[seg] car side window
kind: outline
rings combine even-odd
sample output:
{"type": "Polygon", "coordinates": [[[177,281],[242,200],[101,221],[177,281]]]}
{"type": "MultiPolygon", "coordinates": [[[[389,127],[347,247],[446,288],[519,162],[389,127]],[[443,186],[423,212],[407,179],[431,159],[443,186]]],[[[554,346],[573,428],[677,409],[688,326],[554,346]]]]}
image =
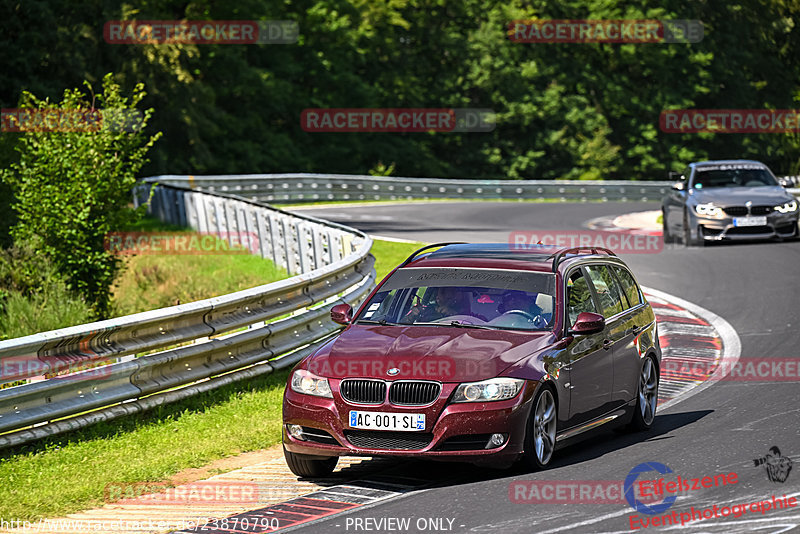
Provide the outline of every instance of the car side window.
{"type": "Polygon", "coordinates": [[[631,307],[637,306],[643,302],[639,286],[633,278],[631,274],[625,269],[617,266],[611,266],[614,272],[622,285],[622,289],[631,307]]]}
{"type": "Polygon", "coordinates": [[[568,279],[567,284],[567,306],[569,318],[569,324],[574,325],[578,315],[583,312],[592,312],[596,313],[596,309],[588,283],[580,269],[573,272],[568,279]]]}
{"type": "Polygon", "coordinates": [[[618,283],[609,269],[607,265],[593,265],[585,267],[599,300],[602,314],[606,319],[621,312],[627,308],[627,303],[621,293],[622,293],[618,283]]]}

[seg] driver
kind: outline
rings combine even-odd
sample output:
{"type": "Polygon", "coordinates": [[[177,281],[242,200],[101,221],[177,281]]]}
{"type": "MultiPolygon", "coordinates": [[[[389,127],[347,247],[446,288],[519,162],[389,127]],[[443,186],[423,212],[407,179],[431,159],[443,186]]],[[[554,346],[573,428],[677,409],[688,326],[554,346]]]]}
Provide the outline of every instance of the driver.
{"type": "Polygon", "coordinates": [[[428,322],[437,320],[447,316],[458,315],[466,313],[461,304],[461,294],[456,287],[444,287],[437,288],[433,303],[429,305],[414,305],[405,317],[403,322],[428,322]]]}

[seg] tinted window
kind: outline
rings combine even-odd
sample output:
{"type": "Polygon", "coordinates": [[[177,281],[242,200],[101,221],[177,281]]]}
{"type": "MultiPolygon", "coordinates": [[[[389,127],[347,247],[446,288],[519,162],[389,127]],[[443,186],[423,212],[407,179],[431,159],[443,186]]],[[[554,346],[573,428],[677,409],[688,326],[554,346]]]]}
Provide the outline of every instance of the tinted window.
{"type": "Polygon", "coordinates": [[[772,176],[766,169],[760,168],[747,168],[747,165],[740,165],[741,168],[722,168],[727,166],[711,167],[698,167],[693,182],[692,187],[696,189],[703,189],[719,187],[752,187],[777,186],[778,184],[772,176]]]}
{"type": "Polygon", "coordinates": [[[554,304],[554,290],[555,276],[551,274],[523,271],[459,268],[410,268],[400,269],[393,274],[367,304],[357,321],[396,323],[408,325],[424,324],[428,326],[435,324],[446,326],[455,321],[462,325],[471,325],[497,329],[545,330],[551,327],[554,304]]]}
{"type": "Polygon", "coordinates": [[[574,325],[578,315],[583,312],[597,312],[587,281],[581,270],[577,270],[570,275],[567,284],[567,306],[569,318],[569,324],[574,325]]]}
{"type": "Polygon", "coordinates": [[[615,266],[611,266],[622,286],[622,289],[631,307],[635,306],[642,303],[642,299],[639,288],[636,282],[628,271],[622,268],[615,266]]]}
{"type": "Polygon", "coordinates": [[[607,266],[594,265],[585,267],[594,287],[598,297],[602,315],[607,318],[623,311],[628,305],[623,305],[624,299],[621,295],[621,290],[616,280],[607,266]]]}

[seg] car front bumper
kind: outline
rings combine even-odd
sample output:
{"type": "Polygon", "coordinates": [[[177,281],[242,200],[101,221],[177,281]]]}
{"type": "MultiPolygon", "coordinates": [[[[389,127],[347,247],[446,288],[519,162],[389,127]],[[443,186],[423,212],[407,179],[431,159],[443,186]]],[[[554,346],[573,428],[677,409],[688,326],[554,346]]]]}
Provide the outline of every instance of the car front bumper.
{"type": "Polygon", "coordinates": [[[342,399],[336,386],[332,384],[334,399],[299,394],[288,387],[284,395],[282,432],[284,447],[290,452],[320,457],[349,455],[360,456],[387,456],[459,461],[496,465],[510,465],[523,451],[525,432],[536,382],[527,382],[522,391],[512,400],[479,403],[447,403],[448,398],[457,384],[444,384],[440,397],[432,405],[424,407],[385,405],[371,406],[350,404],[342,399]],[[350,428],[348,418],[350,410],[396,413],[424,413],[426,417],[426,430],[419,432],[375,430],[364,431],[350,428]],[[488,444],[489,436],[497,433],[507,435],[504,444],[491,448],[484,447],[481,442],[488,444]],[[287,425],[298,425],[304,428],[304,439],[298,439],[289,434],[287,425]]]}
{"type": "Polygon", "coordinates": [[[741,240],[750,240],[780,238],[788,238],[796,236],[798,232],[798,212],[783,214],[775,212],[765,215],[767,224],[756,226],[735,226],[734,221],[737,217],[725,215],[721,217],[709,217],[694,215],[693,233],[697,233],[696,238],[708,241],[741,240]]]}

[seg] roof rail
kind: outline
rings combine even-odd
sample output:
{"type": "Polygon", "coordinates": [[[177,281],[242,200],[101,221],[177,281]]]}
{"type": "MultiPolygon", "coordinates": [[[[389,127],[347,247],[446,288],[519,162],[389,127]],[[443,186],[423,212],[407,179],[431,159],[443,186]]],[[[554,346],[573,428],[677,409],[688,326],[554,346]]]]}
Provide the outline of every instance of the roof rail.
{"type": "Polygon", "coordinates": [[[554,259],[552,268],[552,272],[557,272],[558,266],[567,254],[579,254],[583,250],[589,251],[593,254],[598,254],[601,252],[611,256],[617,256],[611,249],[600,247],[573,247],[571,248],[563,249],[551,256],[554,259]]]}
{"type": "Polygon", "coordinates": [[[444,243],[439,243],[427,245],[419,249],[414,252],[404,261],[398,266],[398,268],[402,267],[406,265],[413,259],[421,253],[426,250],[433,248],[441,247],[449,245],[460,244],[468,244],[465,242],[442,242],[444,243]]]}

